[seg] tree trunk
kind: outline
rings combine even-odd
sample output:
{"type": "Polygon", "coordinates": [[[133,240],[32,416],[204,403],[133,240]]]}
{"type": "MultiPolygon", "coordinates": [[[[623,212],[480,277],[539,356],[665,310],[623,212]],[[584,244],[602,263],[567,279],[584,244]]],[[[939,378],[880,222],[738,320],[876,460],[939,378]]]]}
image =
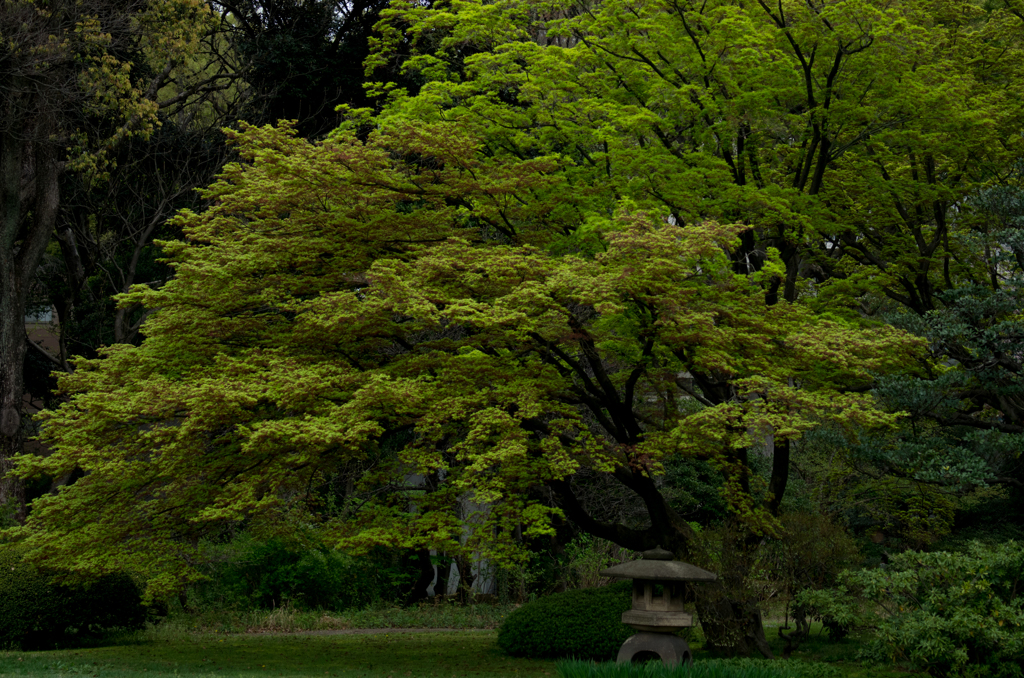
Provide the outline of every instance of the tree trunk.
{"type": "MultiPolygon", "coordinates": [[[[24,321],[30,285],[55,225],[59,200],[57,156],[48,142],[31,140],[46,139],[51,131],[43,120],[33,120],[31,115],[21,115],[21,121],[27,121],[23,129],[14,124],[0,130],[0,511],[12,512],[15,520],[22,523],[26,516],[24,485],[21,480],[7,476],[13,467],[13,458],[23,451],[24,360],[28,348],[24,321]]],[[[1,112],[17,121],[17,103],[8,103],[7,109],[1,112]]]]}
{"type": "Polygon", "coordinates": [[[24,522],[26,515],[24,483],[19,479],[5,477],[13,468],[13,456],[20,453],[22,449],[23,441],[20,436],[11,436],[3,435],[0,439],[0,476],[5,476],[0,479],[0,528],[12,520],[18,523],[24,522]]]}
{"type": "Polygon", "coordinates": [[[22,321],[20,327],[13,321],[16,317],[9,309],[16,308],[14,294],[8,293],[8,285],[3,285],[0,301],[0,523],[12,518],[18,522],[23,522],[26,516],[24,484],[20,479],[7,476],[13,468],[13,458],[22,452],[24,439],[22,432],[23,366],[26,347],[24,333],[24,306],[20,317],[22,321]]]}
{"type": "Polygon", "coordinates": [[[458,574],[458,578],[456,592],[458,602],[462,604],[468,604],[472,597],[472,590],[473,582],[472,567],[469,558],[462,554],[455,556],[455,561],[458,574]]]}
{"type": "Polygon", "coordinates": [[[12,467],[12,457],[22,451],[21,418],[23,394],[23,365],[25,354],[25,330],[24,326],[25,296],[16,262],[16,241],[21,225],[21,183],[23,143],[12,133],[5,129],[0,135],[0,518],[6,518],[9,512],[20,522],[24,520],[25,514],[24,486],[19,480],[7,477],[12,467]]]}
{"type": "Polygon", "coordinates": [[[406,602],[408,604],[416,603],[429,597],[428,590],[435,577],[435,572],[431,560],[429,549],[421,548],[414,553],[419,573],[417,580],[413,585],[412,589],[407,597],[406,602]]]}
{"type": "Polygon", "coordinates": [[[757,652],[770,659],[775,658],[765,636],[761,612],[756,600],[749,596],[740,596],[730,595],[719,582],[712,584],[702,584],[697,594],[697,611],[708,649],[719,651],[728,655],[747,656],[757,652]]]}
{"type": "Polygon", "coordinates": [[[447,595],[452,560],[439,550],[436,557],[436,568],[437,574],[434,589],[435,596],[443,596],[447,595]]]}
{"type": "MultiPolygon", "coordinates": [[[[568,519],[592,535],[609,540],[629,550],[647,550],[659,545],[675,553],[677,557],[694,561],[698,565],[714,567],[719,578],[716,582],[695,585],[697,614],[709,647],[729,654],[746,655],[758,652],[768,658],[774,657],[767,643],[758,601],[747,585],[754,553],[759,543],[741,524],[729,524],[724,531],[719,558],[712,558],[707,551],[716,551],[717,545],[706,544],[668,504],[650,478],[619,469],[615,476],[638,494],[645,503],[652,523],[647,530],[636,530],[595,520],[581,504],[567,481],[548,481],[568,519]],[[710,566],[711,560],[718,560],[719,566],[710,566]]],[[[789,442],[783,441],[777,445],[771,486],[774,496],[769,507],[777,509],[785,490],[784,476],[788,474],[789,442]]]]}
{"type": "Polygon", "coordinates": [[[754,557],[759,540],[753,537],[740,525],[727,525],[721,542],[720,569],[717,582],[696,586],[696,609],[708,648],[730,655],[746,656],[758,652],[767,658],[775,658],[765,636],[760,606],[758,600],[748,585],[754,557]]]}

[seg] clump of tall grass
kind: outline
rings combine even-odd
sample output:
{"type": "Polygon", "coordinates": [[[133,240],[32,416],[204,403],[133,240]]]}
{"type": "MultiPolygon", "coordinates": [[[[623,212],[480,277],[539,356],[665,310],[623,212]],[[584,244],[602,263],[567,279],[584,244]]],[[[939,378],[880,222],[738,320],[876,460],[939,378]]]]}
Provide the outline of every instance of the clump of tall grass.
{"type": "Polygon", "coordinates": [[[827,664],[792,661],[737,659],[719,659],[698,661],[673,667],[666,666],[659,661],[620,664],[612,662],[595,663],[591,661],[568,660],[556,662],[556,670],[560,678],[838,678],[841,674],[840,670],[827,664]]]}
{"type": "Polygon", "coordinates": [[[407,607],[380,603],[357,610],[352,609],[339,612],[295,609],[291,607],[280,607],[273,610],[214,610],[193,614],[178,612],[165,619],[156,629],[158,635],[177,635],[193,633],[291,633],[330,630],[408,628],[481,629],[496,629],[512,609],[511,605],[472,604],[463,606],[445,603],[435,605],[425,604],[407,607]]]}

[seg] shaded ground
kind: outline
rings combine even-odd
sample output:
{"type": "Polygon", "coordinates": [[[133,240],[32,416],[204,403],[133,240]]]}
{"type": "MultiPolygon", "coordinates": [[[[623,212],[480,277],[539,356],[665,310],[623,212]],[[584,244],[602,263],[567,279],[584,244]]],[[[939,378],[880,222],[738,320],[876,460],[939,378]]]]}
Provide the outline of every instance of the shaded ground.
{"type": "Polygon", "coordinates": [[[382,605],[358,610],[352,609],[340,612],[302,611],[289,607],[270,610],[252,610],[246,611],[214,608],[188,612],[176,610],[160,624],[162,628],[188,632],[218,632],[222,633],[259,632],[279,632],[284,633],[320,630],[378,629],[494,629],[500,626],[504,619],[516,606],[484,604],[461,605],[442,602],[405,607],[382,605]]]}

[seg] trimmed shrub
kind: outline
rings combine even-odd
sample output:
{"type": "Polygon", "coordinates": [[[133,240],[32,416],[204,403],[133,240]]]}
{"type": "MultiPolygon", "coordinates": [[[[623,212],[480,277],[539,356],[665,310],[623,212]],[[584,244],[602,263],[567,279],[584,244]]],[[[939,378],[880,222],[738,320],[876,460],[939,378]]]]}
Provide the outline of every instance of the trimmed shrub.
{"type": "Polygon", "coordinates": [[[101,635],[113,629],[137,629],[143,627],[148,613],[141,602],[141,591],[137,584],[124,573],[106,575],[94,581],[74,586],[52,584],[52,577],[23,562],[15,549],[0,548],[0,646],[19,646],[23,649],[51,648],[57,645],[65,645],[101,635]]]}
{"type": "Polygon", "coordinates": [[[498,633],[498,643],[502,650],[512,656],[540,658],[574,657],[580,659],[606,660],[615,657],[623,642],[636,632],[621,622],[621,614],[631,607],[631,583],[620,582],[606,587],[568,591],[544,597],[521,607],[509,614],[498,633]]]}

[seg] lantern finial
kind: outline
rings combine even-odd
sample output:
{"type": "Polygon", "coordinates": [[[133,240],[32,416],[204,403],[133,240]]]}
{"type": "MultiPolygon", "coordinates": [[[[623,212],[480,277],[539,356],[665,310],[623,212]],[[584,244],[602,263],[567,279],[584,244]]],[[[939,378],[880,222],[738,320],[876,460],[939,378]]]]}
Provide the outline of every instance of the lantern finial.
{"type": "Polygon", "coordinates": [[[674,554],[668,550],[662,549],[660,545],[658,545],[653,549],[642,552],[642,559],[647,560],[656,560],[665,561],[674,559],[674,554]]]}

